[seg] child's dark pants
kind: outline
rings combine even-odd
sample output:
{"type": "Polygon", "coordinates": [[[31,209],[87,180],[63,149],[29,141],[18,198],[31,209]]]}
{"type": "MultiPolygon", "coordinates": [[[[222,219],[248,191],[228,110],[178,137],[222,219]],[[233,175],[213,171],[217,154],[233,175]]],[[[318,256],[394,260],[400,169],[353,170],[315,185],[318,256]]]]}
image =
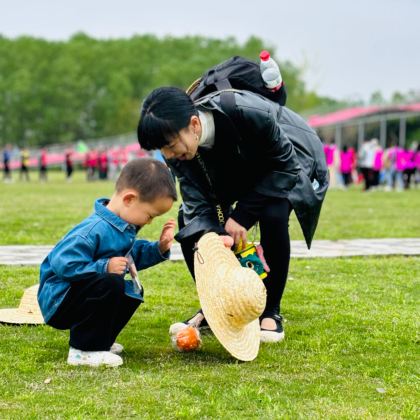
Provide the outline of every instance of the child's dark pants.
{"type": "Polygon", "coordinates": [[[70,346],[83,351],[108,351],[118,335],[140,305],[141,301],[124,294],[124,281],[121,276],[107,273],[87,276],[71,283],[71,287],[64,300],[48,323],[55,328],[62,329],[70,329],[70,346]]]}

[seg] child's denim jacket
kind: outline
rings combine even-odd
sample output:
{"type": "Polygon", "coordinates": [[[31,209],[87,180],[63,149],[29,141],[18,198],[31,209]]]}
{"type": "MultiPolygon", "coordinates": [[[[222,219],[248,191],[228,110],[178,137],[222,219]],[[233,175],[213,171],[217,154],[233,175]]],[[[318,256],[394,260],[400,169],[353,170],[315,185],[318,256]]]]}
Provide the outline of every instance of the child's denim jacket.
{"type": "MultiPolygon", "coordinates": [[[[89,274],[99,274],[106,273],[109,259],[118,256],[125,256],[130,252],[138,270],[144,269],[166,260],[169,258],[169,251],[163,255],[160,253],[158,242],[151,242],[144,240],[135,240],[139,228],[126,222],[107,208],[108,199],[102,198],[95,201],[94,208],[95,212],[75,227],[58,243],[41,264],[40,273],[40,285],[38,293],[38,301],[44,318],[47,323],[64,299],[72,282],[81,281],[89,274]]],[[[143,300],[142,296],[134,291],[132,281],[125,281],[125,294],[143,300]]]]}

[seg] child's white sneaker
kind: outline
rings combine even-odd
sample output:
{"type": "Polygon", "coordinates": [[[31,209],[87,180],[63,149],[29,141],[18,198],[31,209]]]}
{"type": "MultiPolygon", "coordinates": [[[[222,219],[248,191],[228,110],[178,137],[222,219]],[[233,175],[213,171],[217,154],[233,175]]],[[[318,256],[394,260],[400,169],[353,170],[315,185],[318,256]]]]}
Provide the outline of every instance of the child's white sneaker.
{"type": "Polygon", "coordinates": [[[109,351],[114,354],[116,354],[118,355],[122,353],[124,349],[124,348],[121,344],[114,342],[109,351]]]}
{"type": "Polygon", "coordinates": [[[67,362],[69,365],[78,366],[82,365],[94,367],[103,366],[115,367],[119,366],[123,364],[123,359],[119,356],[109,351],[84,351],[70,347],[67,362]]]}

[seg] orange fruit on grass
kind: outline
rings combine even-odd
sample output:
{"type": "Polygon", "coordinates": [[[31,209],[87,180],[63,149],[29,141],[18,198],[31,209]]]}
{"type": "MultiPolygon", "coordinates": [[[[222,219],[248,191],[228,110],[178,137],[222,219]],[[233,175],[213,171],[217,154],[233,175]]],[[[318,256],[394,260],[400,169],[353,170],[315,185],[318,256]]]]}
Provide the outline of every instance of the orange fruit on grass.
{"type": "Polygon", "coordinates": [[[192,326],[188,326],[180,331],[176,335],[176,345],[178,350],[186,352],[196,350],[201,345],[201,341],[199,332],[197,328],[192,326]]]}

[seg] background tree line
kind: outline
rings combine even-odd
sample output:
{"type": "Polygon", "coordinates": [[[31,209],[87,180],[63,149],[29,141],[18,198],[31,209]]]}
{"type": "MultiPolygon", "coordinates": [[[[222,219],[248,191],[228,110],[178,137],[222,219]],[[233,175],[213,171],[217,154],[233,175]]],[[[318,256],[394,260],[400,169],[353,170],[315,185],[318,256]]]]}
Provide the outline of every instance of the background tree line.
{"type": "MultiPolygon", "coordinates": [[[[275,55],[275,48],[254,37],[240,45],[233,37],[221,40],[201,37],[159,38],[151,35],[135,36],[129,39],[97,40],[79,32],[66,42],[55,42],[29,37],[10,39],[0,36],[0,144],[13,143],[19,145],[33,146],[72,142],[81,139],[90,139],[130,132],[134,130],[137,122],[141,101],[153,88],[164,85],[172,85],[185,88],[208,68],[234,55],[241,55],[257,61],[261,49],[268,49],[275,55]]],[[[302,70],[277,56],[288,91],[288,106],[299,112],[321,106],[338,106],[342,104],[330,98],[319,97],[316,93],[308,91],[302,77],[302,70]]]]}

